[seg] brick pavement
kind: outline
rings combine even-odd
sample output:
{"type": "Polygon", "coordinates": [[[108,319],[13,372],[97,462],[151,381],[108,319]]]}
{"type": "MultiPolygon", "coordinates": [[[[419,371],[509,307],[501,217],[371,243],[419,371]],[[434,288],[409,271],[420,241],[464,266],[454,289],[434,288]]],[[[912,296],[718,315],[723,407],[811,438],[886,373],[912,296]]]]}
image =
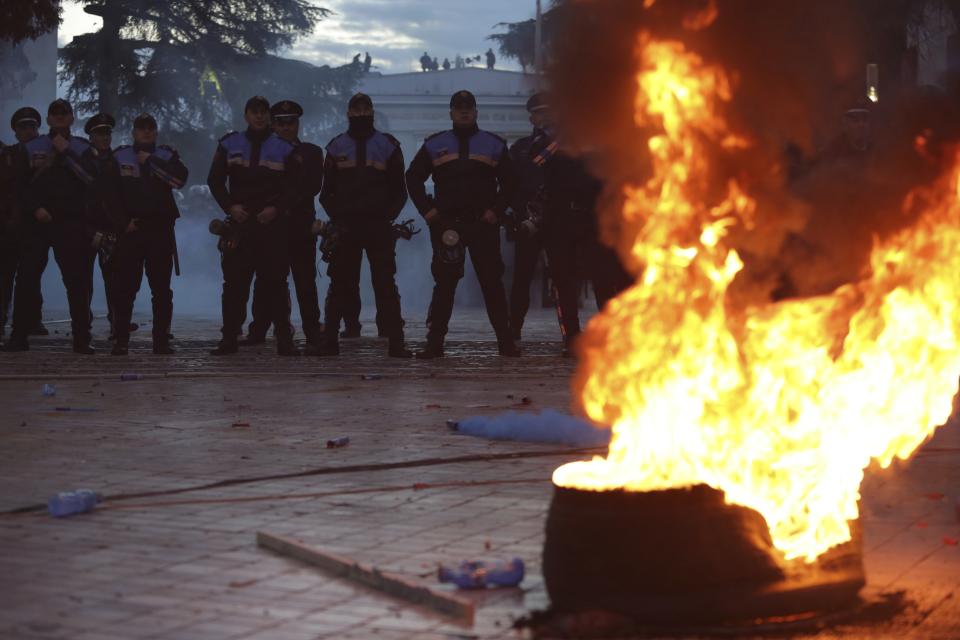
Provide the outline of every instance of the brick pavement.
{"type": "MultiPolygon", "coordinates": [[[[273,480],[151,498],[108,501],[92,514],[58,521],[41,514],[0,517],[0,638],[14,640],[244,639],[291,640],[322,638],[517,638],[509,628],[514,618],[548,605],[538,565],[553,467],[579,456],[570,454],[340,473],[273,480]],[[523,557],[530,571],[521,588],[470,594],[478,603],[477,623],[469,628],[257,548],[253,534],[260,529],[301,539],[306,543],[433,584],[436,564],[468,558],[523,557]],[[414,489],[414,484],[513,481],[499,484],[414,489]]],[[[0,358],[0,511],[37,503],[58,490],[87,486],[108,495],[182,488],[224,479],[468,455],[544,452],[558,447],[483,441],[448,432],[444,420],[516,408],[508,395],[531,395],[534,409],[568,406],[571,363],[557,356],[554,319],[538,312],[528,332],[527,356],[519,362],[496,357],[481,314],[468,314],[451,337],[451,357],[441,362],[396,362],[380,357],[384,344],[374,339],[345,342],[345,355],[335,360],[281,359],[265,348],[218,361],[203,355],[216,338],[213,324],[178,320],[179,354],[170,358],[151,357],[144,333],[134,339],[135,352],[127,359],[66,355],[63,335],[37,341],[35,351],[0,358]],[[352,440],[346,449],[325,449],[326,439],[345,434],[352,440]],[[43,381],[57,384],[57,396],[45,399],[39,392],[43,381]],[[120,382],[122,371],[145,373],[144,381],[120,382]],[[55,411],[57,407],[97,409],[93,412],[55,411]],[[379,373],[380,379],[362,380],[364,373],[379,373]]],[[[960,494],[960,428],[945,428],[908,466],[869,474],[863,490],[866,561],[871,593],[904,589],[914,605],[891,622],[875,627],[851,626],[820,632],[821,638],[960,638],[960,548],[944,541],[960,537],[960,522],[953,506],[960,494]]],[[[411,325],[412,336],[422,335],[422,325],[411,325]]]]}

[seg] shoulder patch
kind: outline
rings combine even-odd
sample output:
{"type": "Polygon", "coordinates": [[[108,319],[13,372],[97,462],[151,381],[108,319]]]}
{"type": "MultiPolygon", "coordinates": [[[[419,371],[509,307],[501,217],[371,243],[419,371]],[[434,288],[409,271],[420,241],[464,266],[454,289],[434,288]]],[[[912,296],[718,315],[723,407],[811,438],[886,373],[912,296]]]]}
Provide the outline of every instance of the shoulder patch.
{"type": "Polygon", "coordinates": [[[489,131],[484,131],[484,132],[500,141],[502,143],[506,146],[507,144],[507,140],[499,135],[489,131]]]}
{"type": "Polygon", "coordinates": [[[449,130],[444,130],[446,131],[441,131],[430,135],[425,138],[425,140],[430,140],[437,137],[449,132],[449,130]]]}
{"type": "Polygon", "coordinates": [[[396,138],[392,135],[388,133],[383,133],[384,136],[393,144],[398,147],[402,145],[401,144],[397,138],[396,138]]]}
{"type": "Polygon", "coordinates": [[[332,138],[327,144],[326,147],[328,149],[333,145],[339,141],[345,136],[348,134],[344,133],[341,133],[332,138]]]}
{"type": "Polygon", "coordinates": [[[131,145],[118,145],[114,150],[114,152],[118,152],[126,149],[131,148],[131,145]]]}
{"type": "Polygon", "coordinates": [[[172,147],[168,145],[159,144],[161,145],[157,145],[157,148],[163,149],[174,153],[177,151],[172,147]]]}
{"type": "Polygon", "coordinates": [[[230,131],[221,137],[219,140],[221,142],[234,135],[236,135],[240,132],[234,131],[230,131]]]}

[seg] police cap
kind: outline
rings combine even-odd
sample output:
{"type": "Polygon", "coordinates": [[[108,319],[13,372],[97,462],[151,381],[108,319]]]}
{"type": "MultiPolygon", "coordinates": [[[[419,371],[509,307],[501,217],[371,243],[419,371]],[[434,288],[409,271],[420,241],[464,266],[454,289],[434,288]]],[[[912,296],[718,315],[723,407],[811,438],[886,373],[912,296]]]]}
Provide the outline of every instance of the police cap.
{"type": "Polygon", "coordinates": [[[246,103],[244,110],[245,113],[256,109],[262,109],[268,111],[270,110],[270,103],[264,96],[252,96],[246,103]]]}
{"type": "Polygon", "coordinates": [[[528,112],[533,113],[539,111],[544,110],[549,108],[549,98],[545,92],[539,92],[532,95],[528,100],[526,104],[526,108],[528,112]]]}
{"type": "Polygon", "coordinates": [[[363,107],[373,109],[373,102],[369,95],[362,93],[357,93],[351,97],[348,103],[348,109],[353,109],[363,107]]]}
{"type": "Polygon", "coordinates": [[[464,109],[469,109],[476,108],[477,104],[475,96],[470,92],[466,90],[460,90],[451,96],[450,105],[451,110],[459,108],[464,109]]]}
{"type": "Polygon", "coordinates": [[[73,110],[71,104],[66,100],[61,98],[53,101],[48,108],[48,116],[57,112],[73,115],[73,110]]]}
{"type": "Polygon", "coordinates": [[[11,128],[16,129],[18,125],[22,124],[32,123],[34,126],[39,127],[41,123],[41,117],[39,112],[35,109],[31,107],[22,107],[14,112],[11,118],[11,128]]]}
{"type": "Polygon", "coordinates": [[[273,105],[270,109],[270,115],[275,120],[284,120],[298,118],[303,115],[303,108],[297,103],[290,100],[283,100],[273,105]]]}
{"type": "Polygon", "coordinates": [[[98,113],[89,119],[84,126],[84,130],[87,135],[91,135],[95,132],[107,133],[112,132],[115,125],[115,120],[111,115],[104,113],[98,113]]]}
{"type": "Polygon", "coordinates": [[[136,117],[133,123],[133,129],[145,129],[156,130],[158,127],[156,119],[151,114],[143,113],[136,117]]]}

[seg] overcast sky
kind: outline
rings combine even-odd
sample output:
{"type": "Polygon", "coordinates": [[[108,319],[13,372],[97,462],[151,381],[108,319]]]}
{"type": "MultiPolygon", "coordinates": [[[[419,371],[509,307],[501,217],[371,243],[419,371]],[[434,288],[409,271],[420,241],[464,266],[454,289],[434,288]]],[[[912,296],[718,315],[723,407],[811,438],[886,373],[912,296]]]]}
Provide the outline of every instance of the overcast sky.
{"type": "MultiPolygon", "coordinates": [[[[314,4],[333,10],[335,15],[321,22],[312,36],[301,40],[286,55],[318,64],[347,64],[356,53],[370,51],[375,69],[387,73],[398,73],[419,69],[419,59],[425,50],[442,61],[447,56],[452,62],[457,53],[467,57],[483,53],[494,44],[486,39],[498,22],[512,22],[534,17],[536,0],[314,0],[314,4]]],[[[61,46],[70,41],[74,35],[99,29],[99,19],[84,13],[77,3],[67,1],[59,37],[61,46]]],[[[514,61],[498,60],[498,68],[519,69],[514,61]]]]}

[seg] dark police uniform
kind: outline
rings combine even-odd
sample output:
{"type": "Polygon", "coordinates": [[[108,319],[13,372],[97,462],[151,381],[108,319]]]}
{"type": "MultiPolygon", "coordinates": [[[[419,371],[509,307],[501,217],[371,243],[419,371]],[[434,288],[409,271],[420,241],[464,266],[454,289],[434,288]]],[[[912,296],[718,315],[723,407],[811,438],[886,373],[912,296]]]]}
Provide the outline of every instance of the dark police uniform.
{"type": "Polygon", "coordinates": [[[324,183],[320,200],[332,223],[343,229],[342,242],[333,254],[328,269],[330,287],[326,301],[325,318],[326,335],[324,353],[338,354],[338,335],[340,322],[351,308],[361,270],[363,252],[367,251],[378,314],[384,333],[390,340],[389,355],[399,357],[410,357],[404,346],[400,298],[396,283],[395,237],[392,224],[403,208],[407,200],[404,172],[404,161],[399,142],[394,137],[373,128],[371,121],[369,130],[359,130],[352,126],[349,131],[336,137],[328,144],[324,183]]]}
{"type": "MultiPolygon", "coordinates": [[[[135,299],[145,271],[152,295],[152,340],[154,354],[172,354],[168,341],[173,311],[173,294],[171,284],[175,246],[175,220],[181,217],[172,191],[184,187],[189,172],[174,149],[165,145],[143,145],[136,143],[131,146],[121,146],[116,149],[115,156],[119,170],[119,190],[124,218],[124,231],[116,248],[116,314],[117,336],[115,352],[125,353],[129,339],[129,331],[135,299]],[[140,151],[150,155],[143,163],[139,158],[140,151]],[[132,220],[135,230],[125,231],[132,220]]],[[[151,115],[141,115],[133,126],[157,126],[151,115]]]]}
{"type": "MultiPolygon", "coordinates": [[[[425,216],[435,206],[440,215],[430,226],[433,257],[431,268],[435,282],[428,318],[427,348],[422,357],[443,356],[443,344],[452,312],[457,283],[464,276],[465,252],[469,253],[481,287],[490,321],[496,333],[501,353],[505,355],[518,355],[510,330],[507,303],[502,280],[504,266],[500,252],[500,226],[482,221],[481,217],[488,208],[502,217],[513,195],[515,177],[506,142],[501,137],[474,127],[464,130],[450,130],[435,134],[426,139],[407,172],[407,185],[410,196],[420,213],[425,216]],[[433,199],[427,195],[424,183],[432,175],[435,187],[433,199]]],[[[456,103],[476,104],[471,93],[463,91],[452,96],[451,109],[456,103]]]]}
{"type": "Polygon", "coordinates": [[[286,291],[289,262],[287,255],[287,212],[298,197],[292,177],[299,174],[296,164],[299,160],[293,153],[294,147],[266,129],[262,131],[248,130],[242,133],[232,132],[220,139],[207,180],[212,195],[229,218],[230,205],[243,204],[251,216],[240,226],[238,247],[224,250],[221,263],[224,277],[222,303],[223,325],[221,342],[214,355],[235,354],[253,275],[264,281],[270,317],[278,332],[278,354],[296,355],[282,291],[286,291]],[[257,214],[268,206],[276,206],[280,214],[267,225],[257,221],[257,214]]]}
{"type": "MultiPolygon", "coordinates": [[[[4,335],[7,322],[12,320],[10,313],[14,295],[14,285],[20,257],[20,236],[23,231],[23,213],[20,206],[26,180],[29,176],[20,171],[19,160],[24,148],[20,143],[8,146],[0,146],[0,231],[0,336],[4,335]]],[[[15,111],[11,119],[11,128],[15,130],[18,124],[25,121],[32,121],[38,128],[41,122],[41,117],[38,111],[30,107],[23,107],[15,111]]],[[[30,335],[46,335],[47,332],[38,318],[37,327],[30,331],[30,335]]],[[[34,295],[42,307],[41,281],[37,279],[34,295]]],[[[46,267],[49,256],[45,253],[39,266],[41,274],[46,267]]]]}
{"type": "MultiPolygon", "coordinates": [[[[544,234],[539,230],[532,234],[519,230],[515,234],[515,257],[510,296],[510,324],[515,339],[520,339],[522,327],[530,304],[530,289],[540,257],[544,247],[544,234]]],[[[518,182],[516,193],[511,206],[516,221],[521,221],[526,218],[527,205],[536,199],[543,184],[543,168],[533,162],[530,152],[534,141],[542,132],[535,129],[532,135],[517,140],[510,148],[510,155],[517,172],[518,182]]]]}
{"type": "MultiPolygon", "coordinates": [[[[119,201],[117,165],[112,150],[100,151],[91,144],[85,156],[86,163],[92,170],[94,180],[87,190],[87,224],[88,228],[87,237],[92,239],[96,233],[111,234],[116,238],[122,231],[123,218],[119,201]]],[[[115,265],[106,252],[100,251],[97,256],[104,285],[111,339],[115,338],[115,312],[114,303],[116,296],[114,284],[115,265]]],[[[115,124],[114,118],[108,114],[99,113],[89,119],[84,128],[85,133],[89,136],[99,130],[111,133],[115,124]]],[[[92,277],[89,287],[92,304],[93,284],[92,277]]]]}
{"type": "Polygon", "coordinates": [[[544,239],[550,275],[553,282],[558,314],[566,352],[581,329],[578,314],[580,272],[578,258],[587,266],[586,277],[592,281],[598,308],[602,309],[608,301],[631,284],[632,280],[622,267],[615,253],[600,243],[595,212],[596,202],[602,190],[602,183],[591,174],[583,159],[563,154],[550,132],[542,132],[533,143],[530,151],[532,162],[544,168],[544,239]]]}
{"type": "MultiPolygon", "coordinates": [[[[66,289],[71,318],[74,352],[92,355],[90,344],[90,289],[95,255],[86,232],[87,191],[94,178],[92,170],[83,160],[90,146],[87,141],[71,136],[67,139],[68,145],[62,153],[52,144],[55,133],[40,136],[24,144],[19,164],[21,174],[26,176],[22,201],[24,224],[14,303],[14,325],[8,349],[27,349],[27,332],[40,321],[41,301],[36,295],[45,257],[51,246],[66,289]],[[40,223],[33,214],[41,208],[47,209],[53,220],[49,223],[40,223]]],[[[51,110],[59,104],[72,111],[67,102],[59,99],[51,105],[51,110]]]]}
{"type": "MultiPolygon", "coordinates": [[[[318,349],[323,337],[318,293],[317,289],[316,242],[311,229],[316,218],[315,199],[320,192],[324,178],[324,158],[322,149],[314,144],[298,141],[294,143],[293,166],[298,168],[300,174],[293,177],[298,187],[298,195],[289,212],[287,242],[287,249],[290,271],[293,279],[304,332],[309,348],[318,349]]],[[[248,342],[262,343],[270,326],[271,314],[266,302],[271,298],[263,295],[263,282],[257,277],[254,287],[252,307],[253,320],[250,325],[248,342]]],[[[286,100],[277,103],[270,108],[272,118],[299,118],[303,113],[302,107],[293,101],[286,100]]],[[[288,289],[280,294],[285,298],[288,327],[290,308],[290,295],[288,289]]]]}

